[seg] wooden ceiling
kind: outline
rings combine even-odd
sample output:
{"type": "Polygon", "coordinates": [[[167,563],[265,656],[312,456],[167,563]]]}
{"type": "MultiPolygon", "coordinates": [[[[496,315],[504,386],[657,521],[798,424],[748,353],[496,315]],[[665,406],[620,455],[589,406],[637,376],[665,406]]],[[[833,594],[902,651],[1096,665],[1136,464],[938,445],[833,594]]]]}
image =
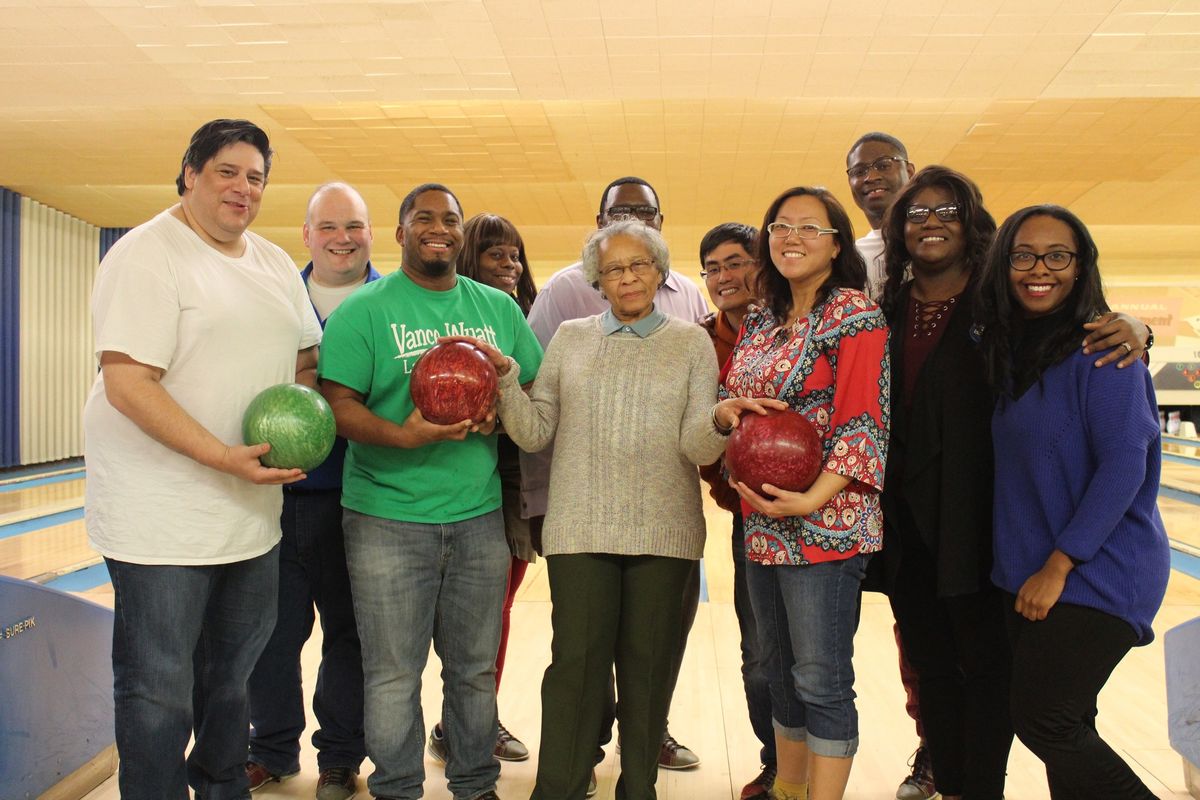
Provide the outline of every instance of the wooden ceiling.
{"type": "Polygon", "coordinates": [[[593,223],[600,191],[613,177],[635,173],[651,181],[660,194],[677,267],[692,272],[700,235],[714,224],[734,219],[756,223],[775,193],[797,183],[827,185],[850,205],[843,168],[847,147],[863,132],[882,129],[902,138],[916,164],[945,163],[976,178],[997,218],[1029,202],[1060,202],[1076,209],[1099,237],[1106,270],[1120,280],[1177,282],[1194,278],[1200,228],[1200,0],[930,0],[923,3],[851,0],[650,0],[601,4],[592,0],[451,0],[302,3],[291,0],[0,0],[0,184],[100,226],[136,225],[174,201],[173,182],[188,136],[200,123],[217,116],[245,116],[267,128],[278,154],[256,230],[306,261],[299,230],[308,193],[322,181],[345,179],[364,191],[376,226],[376,264],[391,269],[399,255],[391,234],[400,200],[413,184],[436,179],[456,189],[468,214],[488,210],[508,216],[521,228],[540,277],[573,259],[593,223]]]}

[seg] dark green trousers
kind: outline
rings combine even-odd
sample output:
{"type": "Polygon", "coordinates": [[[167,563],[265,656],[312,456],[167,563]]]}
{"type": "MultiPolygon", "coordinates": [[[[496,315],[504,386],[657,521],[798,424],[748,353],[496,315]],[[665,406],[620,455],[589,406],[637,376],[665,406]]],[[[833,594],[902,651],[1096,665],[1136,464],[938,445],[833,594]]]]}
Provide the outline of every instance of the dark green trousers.
{"type": "Polygon", "coordinates": [[[615,663],[618,697],[618,721],[621,738],[621,775],[616,788],[616,800],[654,800],[658,757],[676,675],[673,666],[681,638],[685,586],[694,561],[654,556],[624,556],[608,554],[573,554],[547,557],[552,603],[552,659],[542,683],[542,725],[537,780],[531,800],[583,800],[601,733],[609,679],[615,663]]]}

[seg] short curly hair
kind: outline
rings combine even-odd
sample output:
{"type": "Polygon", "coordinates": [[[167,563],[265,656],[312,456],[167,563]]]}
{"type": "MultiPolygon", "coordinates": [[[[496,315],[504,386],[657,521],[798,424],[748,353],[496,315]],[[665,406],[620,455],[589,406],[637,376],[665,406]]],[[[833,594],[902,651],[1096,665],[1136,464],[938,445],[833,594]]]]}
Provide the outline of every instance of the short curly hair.
{"type": "Polygon", "coordinates": [[[627,220],[612,223],[595,231],[589,236],[584,245],[581,258],[585,278],[595,288],[599,288],[600,268],[600,248],[603,243],[616,236],[628,236],[640,239],[648,252],[654,260],[660,274],[660,286],[666,281],[670,267],[670,258],[667,244],[660,232],[637,220],[627,220]]]}

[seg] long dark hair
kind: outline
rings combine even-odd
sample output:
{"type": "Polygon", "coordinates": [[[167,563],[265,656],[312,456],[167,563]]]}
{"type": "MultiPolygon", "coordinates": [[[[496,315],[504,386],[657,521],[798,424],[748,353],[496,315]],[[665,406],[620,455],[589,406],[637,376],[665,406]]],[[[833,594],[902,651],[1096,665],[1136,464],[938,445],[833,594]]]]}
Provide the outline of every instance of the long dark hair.
{"type": "Polygon", "coordinates": [[[523,268],[518,280],[514,297],[524,314],[527,316],[536,296],[537,291],[528,262],[522,237],[512,223],[503,217],[488,213],[480,213],[466,222],[463,229],[464,243],[457,261],[457,272],[474,280],[480,281],[479,257],[489,248],[499,245],[517,246],[519,252],[518,259],[523,268]]]}
{"type": "Polygon", "coordinates": [[[908,208],[918,193],[932,187],[944,189],[954,197],[966,240],[964,256],[969,272],[967,297],[977,280],[996,230],[995,220],[984,206],[981,192],[977,184],[965,175],[945,166],[932,165],[919,170],[896,197],[885,216],[881,231],[885,245],[886,278],[880,303],[887,318],[892,319],[911,258],[905,242],[905,229],[908,208]]]}
{"type": "Polygon", "coordinates": [[[1011,295],[1009,256],[1018,230],[1030,218],[1044,216],[1059,220],[1070,228],[1076,241],[1077,279],[1056,317],[1053,329],[1034,343],[1029,353],[1030,362],[1019,367],[1040,379],[1046,369],[1064,359],[1080,346],[1081,326],[1109,308],[1104,296],[1098,266],[1098,249],[1086,226],[1076,215],[1060,205],[1032,205],[1019,210],[1006,219],[997,233],[978,281],[975,297],[975,320],[982,326],[981,347],[989,380],[997,394],[1012,396],[1012,379],[1017,366],[1013,360],[1014,332],[1019,324],[1020,309],[1011,295]]]}
{"type": "Polygon", "coordinates": [[[790,188],[775,199],[764,216],[756,254],[760,267],[756,293],[762,302],[782,324],[791,312],[792,299],[791,286],[772,261],[767,226],[774,221],[780,209],[788,199],[798,196],[814,196],[824,205],[832,227],[838,231],[834,236],[839,245],[839,253],[833,260],[831,274],[818,289],[814,301],[814,308],[824,302],[832,290],[840,288],[864,289],[866,281],[866,265],[856,247],[852,224],[844,208],[828,190],[822,187],[799,187],[790,188]]]}

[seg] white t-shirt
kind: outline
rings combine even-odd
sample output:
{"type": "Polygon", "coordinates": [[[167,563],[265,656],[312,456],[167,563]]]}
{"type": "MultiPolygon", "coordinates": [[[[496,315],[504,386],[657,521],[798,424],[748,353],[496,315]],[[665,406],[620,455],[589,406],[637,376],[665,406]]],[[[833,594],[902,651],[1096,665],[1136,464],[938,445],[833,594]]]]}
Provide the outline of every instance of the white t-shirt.
{"type": "MultiPolygon", "coordinates": [[[[297,352],[320,342],[321,329],[297,269],[283,250],[248,231],[246,251],[239,259],[226,256],[204,243],[186,224],[166,211],[120,238],[101,263],[91,298],[96,352],[115,351],[165,371],[160,383],[182,408],[222,442],[240,445],[243,410],[259,391],[279,383],[294,381],[297,352]]],[[[270,550],[280,538],[281,493],[278,486],[259,486],[209,468],[158,443],[108,403],[100,371],[85,407],[86,463],[86,524],[91,545],[106,557],[139,564],[221,564],[253,558],[270,550]]]]}
{"type": "Polygon", "coordinates": [[[346,286],[334,287],[322,286],[310,275],[307,287],[311,301],[321,319],[327,319],[345,298],[364,285],[365,279],[346,286]]]}
{"type": "Polygon", "coordinates": [[[884,242],[880,231],[874,229],[856,241],[856,247],[866,263],[867,271],[867,291],[870,297],[877,302],[880,298],[886,278],[886,271],[884,253],[884,242]]]}

